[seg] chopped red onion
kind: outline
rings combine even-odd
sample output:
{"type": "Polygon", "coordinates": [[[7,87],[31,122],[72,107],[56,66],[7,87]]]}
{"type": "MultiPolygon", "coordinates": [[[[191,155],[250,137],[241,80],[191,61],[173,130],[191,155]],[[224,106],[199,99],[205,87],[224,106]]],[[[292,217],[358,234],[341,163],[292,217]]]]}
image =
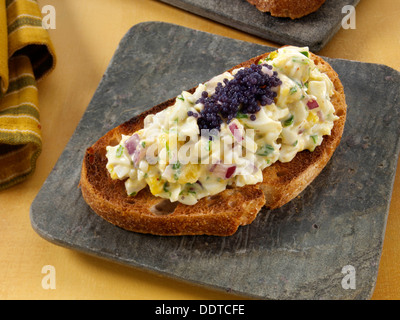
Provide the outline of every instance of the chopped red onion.
{"type": "Polygon", "coordinates": [[[219,163],[217,164],[213,164],[210,169],[209,171],[211,172],[218,177],[222,178],[223,179],[228,179],[232,177],[236,170],[236,165],[230,166],[219,163]]]}
{"type": "Polygon", "coordinates": [[[142,148],[138,149],[136,149],[133,154],[132,159],[134,163],[134,164],[136,168],[139,164],[139,163],[144,157],[146,153],[146,149],[142,148]]]}
{"type": "Polygon", "coordinates": [[[129,138],[125,143],[125,147],[127,148],[129,155],[135,154],[134,153],[136,149],[139,144],[140,140],[140,138],[138,134],[135,134],[129,138]]]}
{"type": "Polygon", "coordinates": [[[229,125],[229,128],[235,139],[239,142],[243,141],[244,139],[244,138],[239,128],[236,123],[235,124],[234,122],[229,125]]]}
{"type": "Polygon", "coordinates": [[[307,102],[307,105],[310,111],[311,110],[319,107],[319,105],[317,101],[315,100],[311,100],[307,102]]]}
{"type": "Polygon", "coordinates": [[[227,169],[225,178],[228,179],[234,174],[236,170],[236,166],[232,166],[227,169]]]}

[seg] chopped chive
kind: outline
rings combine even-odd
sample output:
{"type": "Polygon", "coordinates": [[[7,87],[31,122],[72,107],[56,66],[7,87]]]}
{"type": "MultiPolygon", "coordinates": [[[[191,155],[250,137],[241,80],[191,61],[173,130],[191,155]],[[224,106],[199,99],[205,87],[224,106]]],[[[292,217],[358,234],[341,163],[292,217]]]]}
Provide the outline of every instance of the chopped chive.
{"type": "Polygon", "coordinates": [[[185,192],[192,194],[196,194],[196,191],[195,191],[193,186],[196,185],[191,183],[186,183],[186,185],[185,185],[187,189],[187,191],[185,192]]]}
{"type": "Polygon", "coordinates": [[[236,118],[239,119],[243,119],[243,118],[247,119],[248,117],[248,115],[239,111],[238,111],[236,115],[236,118]]]}
{"type": "Polygon", "coordinates": [[[285,128],[286,127],[292,125],[294,121],[294,115],[292,115],[286,120],[285,120],[283,124],[285,128]]]}
{"type": "Polygon", "coordinates": [[[308,65],[308,61],[307,61],[304,59],[298,60],[300,59],[293,58],[292,60],[293,62],[305,65],[308,65]]]}
{"type": "Polygon", "coordinates": [[[309,52],[305,51],[301,52],[300,53],[304,55],[308,58],[309,58],[309,52]]]}
{"type": "Polygon", "coordinates": [[[183,96],[181,95],[180,94],[177,98],[183,101],[185,100],[183,96]]]}
{"type": "Polygon", "coordinates": [[[172,165],[172,167],[174,170],[178,170],[181,166],[180,162],[178,161],[172,165]]]}
{"type": "Polygon", "coordinates": [[[297,146],[298,142],[298,140],[297,140],[293,143],[292,147],[293,145],[294,147],[297,146]]]}
{"type": "Polygon", "coordinates": [[[146,146],[146,142],[144,141],[143,140],[141,144],[144,149],[146,146]]]}
{"type": "Polygon", "coordinates": [[[169,184],[168,182],[165,182],[163,186],[163,190],[166,192],[168,192],[168,188],[169,184]]]}
{"type": "Polygon", "coordinates": [[[212,140],[208,140],[208,142],[207,149],[205,150],[210,151],[211,149],[212,140]]]}
{"type": "Polygon", "coordinates": [[[257,155],[264,156],[268,156],[275,150],[274,147],[268,144],[267,144],[263,146],[258,150],[257,155]]]}
{"type": "Polygon", "coordinates": [[[124,149],[124,147],[120,145],[117,149],[116,152],[116,157],[119,158],[122,156],[124,149]]]}
{"type": "Polygon", "coordinates": [[[315,145],[317,143],[318,139],[318,135],[314,135],[310,136],[312,139],[315,145]]]}
{"type": "Polygon", "coordinates": [[[137,192],[132,192],[132,193],[128,195],[131,197],[138,195],[137,194],[137,192]]]}
{"type": "Polygon", "coordinates": [[[297,86],[295,86],[291,88],[289,92],[290,95],[292,95],[298,91],[297,86]]]}

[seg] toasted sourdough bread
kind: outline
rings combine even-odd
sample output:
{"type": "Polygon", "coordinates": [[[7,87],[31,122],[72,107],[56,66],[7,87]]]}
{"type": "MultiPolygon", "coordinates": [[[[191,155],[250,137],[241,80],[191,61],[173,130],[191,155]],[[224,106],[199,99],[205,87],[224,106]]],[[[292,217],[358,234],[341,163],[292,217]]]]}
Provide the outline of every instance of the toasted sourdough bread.
{"type": "Polygon", "coordinates": [[[294,19],[300,18],[318,10],[326,0],[247,0],[250,4],[255,5],[257,9],[263,12],[270,12],[271,16],[282,17],[288,17],[294,19]]]}
{"type": "MultiPolygon", "coordinates": [[[[239,226],[250,224],[254,219],[263,206],[274,209],[282,206],[295,197],[310,184],[326,165],[341,140],[345,122],[347,109],[343,87],[336,73],[329,64],[319,57],[310,52],[310,56],[321,72],[326,73],[334,84],[334,94],[331,99],[338,117],[335,122],[330,136],[325,136],[323,142],[314,152],[302,151],[290,162],[286,163],[277,162],[263,170],[263,182],[256,185],[229,188],[216,195],[200,199],[195,205],[189,206],[178,202],[172,203],[168,200],[153,196],[147,187],[139,192],[135,197],[129,197],[126,192],[124,182],[119,180],[112,180],[107,170],[106,145],[118,145],[122,134],[129,135],[142,128],[144,120],[147,115],[156,113],[174,104],[175,98],[162,103],[118,126],[106,134],[86,150],[82,166],[80,185],[84,199],[95,212],[109,222],[127,230],[158,235],[197,235],[204,234],[209,235],[226,236],[234,234],[239,226]]],[[[263,58],[267,57],[269,53],[265,53],[240,64],[227,71],[240,67],[247,67],[263,58]]],[[[196,88],[192,88],[189,92],[193,93],[196,88]]]]}

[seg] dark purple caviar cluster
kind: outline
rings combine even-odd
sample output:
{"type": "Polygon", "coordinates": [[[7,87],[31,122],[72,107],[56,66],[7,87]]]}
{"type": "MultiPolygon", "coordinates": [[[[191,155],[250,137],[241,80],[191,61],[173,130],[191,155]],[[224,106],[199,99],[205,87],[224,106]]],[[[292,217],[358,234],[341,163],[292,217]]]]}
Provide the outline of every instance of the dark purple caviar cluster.
{"type": "Polygon", "coordinates": [[[202,103],[204,106],[203,110],[198,114],[191,112],[187,115],[197,117],[197,123],[200,130],[205,129],[210,130],[215,129],[220,130],[221,125],[224,120],[228,123],[240,113],[242,117],[249,117],[252,121],[256,120],[256,113],[261,110],[261,106],[269,105],[273,103],[277,94],[270,89],[274,88],[282,84],[281,80],[277,77],[277,71],[264,73],[262,67],[272,70],[272,66],[265,64],[258,65],[252,64],[249,68],[245,68],[238,71],[232,80],[224,79],[223,81],[225,85],[218,83],[214,93],[210,98],[205,90],[201,98],[195,103],[202,103]]]}

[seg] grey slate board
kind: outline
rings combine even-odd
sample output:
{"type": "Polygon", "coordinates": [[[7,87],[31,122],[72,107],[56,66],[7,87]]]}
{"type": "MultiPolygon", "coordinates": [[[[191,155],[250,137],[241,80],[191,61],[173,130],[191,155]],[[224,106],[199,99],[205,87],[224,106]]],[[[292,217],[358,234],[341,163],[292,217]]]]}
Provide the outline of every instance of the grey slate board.
{"type": "Polygon", "coordinates": [[[273,17],[268,13],[264,13],[258,10],[252,5],[245,0],[159,0],[193,13],[210,19],[256,36],[284,45],[309,46],[311,51],[317,52],[325,46],[337,32],[341,26],[342,19],[345,18],[348,12],[342,13],[342,8],[347,5],[356,6],[360,0],[328,0],[315,12],[300,19],[296,19],[273,17]]]}
{"type": "Polygon", "coordinates": [[[88,107],[76,130],[33,203],[30,211],[32,227],[38,234],[52,243],[131,266],[157,272],[171,277],[249,297],[267,299],[369,299],[375,285],[399,151],[400,121],[400,74],[389,67],[343,60],[327,59],[338,72],[344,85],[348,104],[348,119],[342,141],[328,165],[312,184],[298,197],[284,207],[272,211],[263,209],[251,225],[242,227],[231,237],[198,236],[164,237],[132,233],[113,226],[92,212],[83,199],[78,188],[81,164],[85,150],[109,130],[145,110],[180,93],[245,60],[272,49],[261,45],[234,40],[165,23],[149,22],[134,26],[123,38],[88,107]],[[352,265],[356,272],[356,289],[343,290],[341,283],[343,278],[342,267],[352,265]]]}

